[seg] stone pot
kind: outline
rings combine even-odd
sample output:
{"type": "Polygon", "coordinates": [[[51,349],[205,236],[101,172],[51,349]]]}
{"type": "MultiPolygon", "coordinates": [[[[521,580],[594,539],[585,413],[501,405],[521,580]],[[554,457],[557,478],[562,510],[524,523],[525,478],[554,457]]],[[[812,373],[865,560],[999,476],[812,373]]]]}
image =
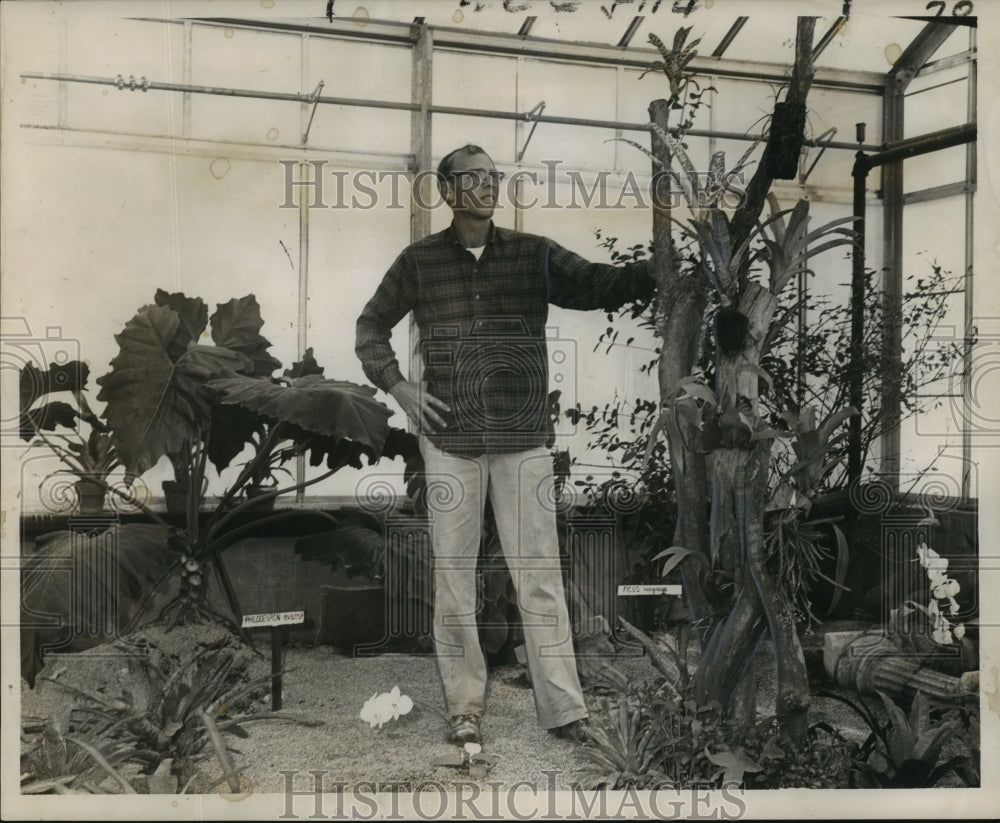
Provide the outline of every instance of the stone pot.
{"type": "Polygon", "coordinates": [[[76,512],[80,514],[97,514],[104,511],[106,488],[91,479],[83,478],[76,481],[74,485],[77,496],[76,512]]]}

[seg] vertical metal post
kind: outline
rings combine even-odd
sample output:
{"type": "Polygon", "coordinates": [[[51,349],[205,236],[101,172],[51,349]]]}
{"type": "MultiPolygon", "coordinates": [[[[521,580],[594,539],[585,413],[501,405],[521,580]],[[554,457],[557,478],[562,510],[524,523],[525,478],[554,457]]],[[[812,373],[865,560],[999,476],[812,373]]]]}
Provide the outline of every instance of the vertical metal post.
{"type": "MultiPolygon", "coordinates": [[[[886,327],[882,374],[881,399],[884,418],[880,447],[880,474],[894,491],[898,491],[901,443],[899,396],[900,364],[902,344],[902,333],[899,321],[902,296],[903,216],[903,160],[889,161],[882,168],[883,214],[884,233],[882,269],[883,275],[882,290],[883,310],[886,327]]],[[[883,122],[882,141],[891,145],[904,137],[904,88],[909,79],[890,74],[887,78],[883,102],[883,122]]]]}
{"type": "MultiPolygon", "coordinates": [[[[614,119],[619,122],[622,116],[621,107],[621,98],[623,91],[623,85],[622,80],[624,72],[624,67],[618,66],[616,70],[616,81],[615,110],[614,119]]],[[[616,172],[622,171],[621,166],[621,157],[620,142],[623,136],[623,132],[621,128],[616,128],[614,134],[613,149],[614,153],[612,169],[616,172]]]]}
{"type": "MultiPolygon", "coordinates": [[[[524,181],[519,175],[515,182],[514,193],[515,200],[514,207],[514,231],[524,232],[524,210],[517,205],[523,201],[524,181]]],[[[515,64],[515,109],[520,111],[522,107],[520,96],[520,81],[524,68],[524,56],[517,56],[515,64]]],[[[515,159],[520,171],[522,158],[518,156],[518,146],[522,146],[521,136],[525,128],[521,120],[513,120],[514,133],[515,159]]]]}
{"type": "Polygon", "coordinates": [[[282,656],[285,626],[271,626],[271,711],[279,711],[282,707],[282,656]]]}
{"type": "MultiPolygon", "coordinates": [[[[847,372],[849,402],[859,413],[850,418],[848,425],[848,481],[853,484],[860,478],[862,471],[862,446],[861,442],[862,426],[861,414],[864,400],[863,385],[865,365],[863,361],[864,345],[866,209],[866,186],[869,169],[864,151],[858,150],[853,170],[853,229],[856,234],[855,245],[852,251],[852,271],[850,305],[851,311],[850,359],[847,372]]],[[[859,127],[859,145],[863,142],[859,127]]]]}
{"type": "MultiPolygon", "coordinates": [[[[973,354],[972,347],[975,320],[974,309],[974,201],[977,178],[977,142],[972,142],[966,145],[966,183],[968,187],[965,196],[965,234],[964,321],[965,335],[963,351],[962,400],[962,418],[960,422],[962,433],[962,461],[963,467],[961,492],[963,500],[969,500],[972,496],[970,469],[972,465],[972,440],[971,419],[973,354]]],[[[974,58],[968,63],[967,122],[977,122],[977,63],[974,58]]],[[[974,52],[976,47],[976,27],[969,27],[969,50],[974,52]]]]}
{"type": "MultiPolygon", "coordinates": [[[[68,73],[68,21],[63,18],[59,30],[59,70],[62,75],[68,73]]],[[[57,123],[59,128],[66,128],[67,122],[67,100],[68,90],[66,82],[60,81],[57,88],[57,123]]]]}
{"type": "Polygon", "coordinates": [[[430,180],[425,177],[417,179],[420,172],[430,170],[432,158],[431,151],[432,118],[429,110],[432,102],[432,67],[433,35],[426,25],[414,25],[415,40],[413,50],[412,89],[412,102],[420,108],[411,113],[411,151],[413,155],[413,164],[411,171],[420,187],[419,194],[411,199],[411,242],[418,241],[430,233],[431,213],[429,209],[420,208],[420,203],[430,203],[430,180]]]}
{"type": "MultiPolygon", "coordinates": [[[[191,20],[185,20],[183,24],[182,67],[182,81],[185,86],[190,86],[192,82],[192,63],[193,29],[191,20]]],[[[191,135],[191,92],[186,91],[182,93],[181,102],[182,108],[181,133],[183,138],[188,139],[191,135]]]]}
{"type": "MultiPolygon", "coordinates": [[[[309,208],[310,198],[302,191],[299,202],[299,243],[297,337],[297,349],[299,360],[302,359],[308,346],[308,302],[309,250],[309,208]]],[[[308,83],[308,56],[309,34],[303,34],[300,43],[300,88],[305,89],[308,83]]],[[[300,486],[306,481],[305,455],[298,455],[296,459],[296,484],[300,486]]],[[[303,102],[300,106],[300,135],[305,133],[305,129],[310,113],[310,104],[303,102]]],[[[306,180],[310,165],[304,156],[299,165],[300,180],[306,180]]],[[[305,498],[305,488],[299,488],[296,492],[296,503],[303,503],[305,498]]],[[[312,165],[311,172],[317,175],[321,173],[321,168],[312,165]]]]}
{"type": "MultiPolygon", "coordinates": [[[[433,36],[426,24],[415,24],[413,28],[414,36],[412,71],[412,102],[420,107],[411,113],[411,142],[413,186],[411,192],[410,241],[415,242],[429,235],[431,227],[431,210],[420,206],[432,202],[432,181],[426,173],[431,170],[432,158],[432,116],[430,110],[432,94],[433,36]]],[[[422,367],[419,349],[419,331],[411,321],[410,332],[410,380],[418,380],[422,367]]]]}

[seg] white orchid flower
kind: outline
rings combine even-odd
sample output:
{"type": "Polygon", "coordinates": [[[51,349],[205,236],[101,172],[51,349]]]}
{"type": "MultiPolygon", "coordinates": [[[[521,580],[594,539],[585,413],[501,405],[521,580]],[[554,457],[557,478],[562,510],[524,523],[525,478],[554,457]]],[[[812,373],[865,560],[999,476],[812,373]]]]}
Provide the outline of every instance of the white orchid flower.
{"type": "Polygon", "coordinates": [[[948,580],[947,575],[945,570],[927,568],[927,576],[932,587],[940,586],[948,580]]]}
{"type": "Polygon", "coordinates": [[[950,578],[946,578],[932,586],[932,595],[937,599],[953,599],[960,591],[960,585],[957,580],[950,578]]]}
{"type": "Polygon", "coordinates": [[[377,725],[381,726],[380,717],[377,706],[377,700],[378,694],[377,692],[364,703],[359,716],[362,721],[369,723],[370,728],[374,728],[377,725]]]}
{"type": "Polygon", "coordinates": [[[929,557],[926,566],[927,571],[929,576],[933,570],[935,571],[943,573],[947,572],[949,562],[947,558],[935,555],[937,556],[929,557]]]}
{"type": "Polygon", "coordinates": [[[939,555],[925,543],[921,543],[916,550],[919,560],[922,566],[927,567],[929,559],[935,559],[939,558],[939,555]]]}
{"type": "Polygon", "coordinates": [[[392,715],[394,720],[398,720],[400,716],[408,714],[413,708],[413,700],[408,696],[401,694],[399,687],[395,685],[390,694],[392,709],[392,715]]]}
{"type": "Polygon", "coordinates": [[[359,717],[365,722],[369,723],[370,728],[380,728],[386,723],[410,712],[413,707],[413,701],[407,696],[402,694],[397,685],[391,692],[375,693],[363,706],[359,717]]]}
{"type": "Polygon", "coordinates": [[[936,628],[932,633],[932,638],[934,642],[940,645],[950,645],[952,642],[952,634],[949,628],[936,628]]]}

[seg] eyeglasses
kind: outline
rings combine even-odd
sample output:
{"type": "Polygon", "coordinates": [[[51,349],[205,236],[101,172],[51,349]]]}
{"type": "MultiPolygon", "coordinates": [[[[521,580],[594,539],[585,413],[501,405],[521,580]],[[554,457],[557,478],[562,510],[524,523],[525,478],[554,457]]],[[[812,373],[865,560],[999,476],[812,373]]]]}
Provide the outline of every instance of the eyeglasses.
{"type": "Polygon", "coordinates": [[[489,179],[495,187],[505,178],[505,173],[497,170],[471,169],[473,170],[454,171],[450,174],[455,177],[466,176],[471,180],[474,186],[480,186],[486,183],[489,179]]]}

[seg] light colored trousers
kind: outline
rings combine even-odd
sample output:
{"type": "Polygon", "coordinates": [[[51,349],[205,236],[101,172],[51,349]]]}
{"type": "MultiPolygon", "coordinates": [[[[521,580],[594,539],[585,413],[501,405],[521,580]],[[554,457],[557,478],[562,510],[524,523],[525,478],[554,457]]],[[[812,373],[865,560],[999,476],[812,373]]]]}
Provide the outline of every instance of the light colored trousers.
{"type": "Polygon", "coordinates": [[[436,655],[449,715],[481,713],[485,705],[487,666],[478,635],[476,615],[476,572],[486,494],[490,495],[501,545],[517,594],[539,727],[551,729],[588,716],[579,681],[560,566],[551,455],[544,447],[511,454],[488,454],[475,458],[458,457],[441,451],[425,437],[420,439],[427,477],[427,501],[432,517],[433,580],[435,586],[433,632],[436,655]]]}

